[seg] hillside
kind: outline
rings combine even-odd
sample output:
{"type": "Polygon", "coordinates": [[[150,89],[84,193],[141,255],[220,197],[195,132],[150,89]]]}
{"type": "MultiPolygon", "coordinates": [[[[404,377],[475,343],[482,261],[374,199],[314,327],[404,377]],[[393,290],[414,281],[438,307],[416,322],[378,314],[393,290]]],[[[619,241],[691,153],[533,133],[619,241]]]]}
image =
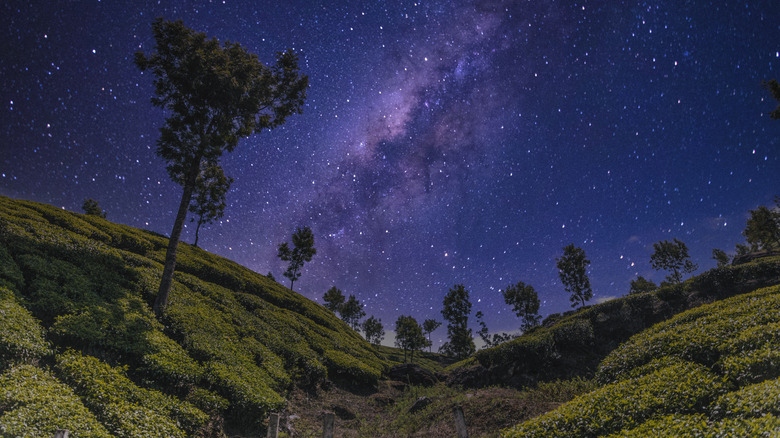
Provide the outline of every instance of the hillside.
{"type": "Polygon", "coordinates": [[[608,355],[599,365],[597,377],[600,387],[549,413],[526,422],[506,431],[504,437],[657,437],[780,436],[780,286],[773,286],[687,311],[638,334],[608,355]]]}
{"type": "Polygon", "coordinates": [[[712,302],[780,283],[780,257],[767,257],[736,266],[726,266],[713,269],[680,284],[664,287],[652,292],[630,295],[560,315],[551,315],[538,327],[516,339],[493,348],[478,351],[473,358],[453,366],[451,381],[471,387],[481,387],[499,384],[519,387],[532,386],[538,382],[577,377],[591,378],[596,372],[600,362],[617,347],[634,335],[681,312],[712,302]]]}
{"type": "Polygon", "coordinates": [[[187,244],[181,245],[169,306],[162,322],[154,318],[151,308],[161,273],[167,238],[155,233],[112,223],[99,217],[73,213],[42,204],[0,197],[0,426],[2,435],[50,436],[58,427],[72,430],[72,436],[183,436],[227,433],[258,435],[269,412],[282,407],[289,392],[295,388],[311,389],[330,381],[346,380],[373,385],[387,368],[387,362],[361,337],[325,308],[240,265],[187,244]]]}
{"type": "Polygon", "coordinates": [[[510,342],[477,353],[474,357],[456,364],[439,354],[419,353],[417,362],[448,382],[425,387],[383,380],[389,367],[404,360],[399,349],[373,347],[327,309],[236,263],[183,243],[169,306],[161,322],[151,312],[167,241],[164,236],[42,204],[0,197],[0,435],[50,437],[57,428],[69,428],[72,437],[263,436],[267,413],[285,408],[297,417],[293,427],[305,436],[318,436],[322,410],[336,412],[338,433],[344,436],[453,436],[452,407],[463,406],[471,436],[496,436],[503,427],[505,436],[682,436],[695,430],[738,431],[744,436],[778,429],[780,374],[780,257],[769,257],[711,270],[684,283],[549,317],[542,326],[510,342]],[[417,412],[409,411],[420,395],[431,398],[431,404],[417,412]]]}

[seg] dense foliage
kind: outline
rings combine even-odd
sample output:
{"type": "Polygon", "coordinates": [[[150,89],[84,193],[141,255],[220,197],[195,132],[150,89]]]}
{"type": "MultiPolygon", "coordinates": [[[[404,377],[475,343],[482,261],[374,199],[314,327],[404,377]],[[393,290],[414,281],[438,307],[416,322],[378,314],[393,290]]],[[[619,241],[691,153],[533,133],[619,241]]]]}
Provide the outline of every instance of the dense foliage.
{"type": "Polygon", "coordinates": [[[600,365],[597,379],[603,386],[578,398],[554,411],[519,425],[505,433],[506,437],[657,436],[771,436],[780,426],[780,286],[773,286],[686,311],[633,337],[610,354],[600,365]]]}
{"type": "Polygon", "coordinates": [[[678,313],[706,303],[751,291],[759,287],[780,283],[780,258],[762,258],[753,262],[736,266],[725,266],[713,269],[677,285],[669,285],[650,292],[633,294],[562,315],[549,315],[540,326],[518,338],[493,348],[478,351],[475,355],[478,364],[487,369],[475,382],[465,378],[462,383],[479,386],[494,384],[508,384],[518,386],[533,384],[540,381],[591,375],[596,371],[598,365],[612,350],[635,334],[678,313]]]}
{"type": "MultiPolygon", "coordinates": [[[[134,435],[143,427],[169,428],[163,435],[182,436],[222,425],[256,434],[269,411],[284,406],[286,393],[295,386],[310,387],[338,377],[369,384],[378,380],[388,363],[358,334],[323,307],[250,270],[189,245],[180,247],[179,267],[172,286],[170,301],[162,323],[155,318],[151,308],[161,273],[167,239],[154,233],[115,224],[96,216],[71,213],[50,206],[0,197],[0,370],[7,378],[0,378],[0,412],[17,417],[1,424],[27,424],[28,431],[54,429],[54,417],[33,407],[19,391],[49,391],[53,388],[68,388],[55,397],[64,412],[73,412],[73,430],[96,431],[79,436],[134,435]],[[120,412],[147,412],[152,403],[159,420],[146,426],[120,412]],[[114,401],[101,408],[95,398],[103,393],[114,401]],[[26,383],[22,375],[39,381],[26,383]]],[[[163,436],[149,431],[148,436],[163,436]]]]}
{"type": "Polygon", "coordinates": [[[584,306],[586,301],[590,300],[593,295],[591,285],[587,273],[587,268],[590,264],[590,260],[587,258],[583,249],[579,247],[575,247],[574,244],[570,244],[563,248],[564,252],[561,257],[556,259],[556,266],[559,272],[559,276],[564,287],[570,294],[570,299],[573,308],[579,304],[584,306]]]}

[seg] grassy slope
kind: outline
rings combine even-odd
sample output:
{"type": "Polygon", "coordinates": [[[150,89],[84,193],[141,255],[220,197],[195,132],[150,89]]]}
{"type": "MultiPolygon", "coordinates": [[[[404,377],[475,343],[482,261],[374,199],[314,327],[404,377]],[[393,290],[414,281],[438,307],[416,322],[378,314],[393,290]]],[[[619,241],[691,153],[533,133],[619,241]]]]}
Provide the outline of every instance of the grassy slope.
{"type": "Polygon", "coordinates": [[[97,217],[63,211],[47,205],[0,197],[0,434],[24,434],[49,437],[58,427],[69,427],[75,436],[176,436],[229,433],[257,433],[268,411],[279,409],[291,388],[316,386],[326,380],[344,378],[373,385],[387,367],[387,361],[349,327],[324,308],[235,263],[186,244],[179,246],[179,259],[169,305],[163,322],[156,320],[150,308],[160,276],[167,239],[155,233],[115,224],[97,217]],[[66,422],[56,412],[73,412],[66,422]],[[46,400],[49,409],[40,409],[41,400],[46,400]]]}
{"type": "Polygon", "coordinates": [[[678,285],[661,288],[655,291],[627,296],[551,319],[548,324],[505,344],[477,352],[475,357],[450,368],[456,377],[460,375],[463,383],[479,386],[493,384],[510,384],[521,387],[543,381],[593,376],[600,362],[612,351],[635,334],[676,314],[701,305],[754,290],[760,287],[780,283],[780,257],[759,260],[739,266],[728,266],[711,270],[678,285]]]}
{"type": "Polygon", "coordinates": [[[684,312],[634,336],[615,350],[600,363],[597,376],[600,387],[547,414],[526,422],[506,431],[505,437],[607,437],[642,437],[779,436],[780,429],[780,286],[771,286],[684,312]]]}

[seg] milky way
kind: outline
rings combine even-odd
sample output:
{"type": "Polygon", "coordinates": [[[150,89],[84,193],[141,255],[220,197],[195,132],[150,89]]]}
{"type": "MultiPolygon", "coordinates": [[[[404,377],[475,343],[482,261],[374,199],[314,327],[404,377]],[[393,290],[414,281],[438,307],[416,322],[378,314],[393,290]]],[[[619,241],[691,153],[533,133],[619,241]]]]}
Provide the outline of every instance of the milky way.
{"type": "MultiPolygon", "coordinates": [[[[482,310],[491,331],[515,331],[520,323],[501,299],[500,289],[522,280],[541,293],[543,315],[569,309],[568,297],[558,279],[554,260],[570,242],[582,247],[592,262],[589,273],[597,301],[627,294],[629,281],[640,274],[659,283],[665,276],[648,265],[653,242],[677,237],[687,244],[701,271],[713,267],[712,248],[733,252],[750,209],[769,204],[780,191],[780,123],[767,115],[776,105],[760,82],[780,76],[780,8],[772,1],[730,2],[564,2],[550,1],[414,2],[256,2],[227,0],[222,2],[160,2],[145,8],[133,2],[81,2],[55,7],[46,2],[6,2],[3,7],[2,106],[0,110],[5,137],[0,148],[0,194],[48,203],[78,212],[85,197],[96,198],[111,220],[168,234],[182,190],[166,177],[165,164],[153,152],[165,114],[151,106],[152,78],[141,74],[132,62],[135,50],[152,51],[151,21],[158,16],[175,19],[221,40],[237,41],[269,63],[276,51],[293,48],[312,83],[304,110],[279,128],[250,137],[222,159],[226,174],[234,178],[224,219],[201,230],[201,247],[281,280],[285,265],[276,258],[276,248],[298,226],[312,226],[318,253],[304,268],[295,290],[316,300],[332,285],[358,297],[389,328],[400,314],[440,319],[441,302],[449,287],[461,282],[470,290],[475,311],[482,310]]],[[[194,227],[188,226],[182,240],[194,241],[194,227]]]]}

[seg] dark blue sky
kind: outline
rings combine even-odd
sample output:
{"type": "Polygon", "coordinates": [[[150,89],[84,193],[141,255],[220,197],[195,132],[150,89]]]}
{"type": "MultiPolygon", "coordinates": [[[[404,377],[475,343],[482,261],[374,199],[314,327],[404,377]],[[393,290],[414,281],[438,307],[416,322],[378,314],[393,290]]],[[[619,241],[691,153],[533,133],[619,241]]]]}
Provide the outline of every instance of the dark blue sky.
{"type": "MultiPolygon", "coordinates": [[[[479,1],[265,2],[228,0],[167,2],[94,1],[72,2],[5,2],[1,9],[2,41],[0,126],[6,136],[0,145],[0,195],[40,201],[78,212],[85,197],[97,199],[110,220],[169,234],[182,189],[167,178],[164,162],[155,155],[155,143],[165,115],[151,105],[152,77],[141,74],[132,61],[135,50],[152,51],[151,21],[158,16],[183,20],[188,26],[223,40],[237,41],[270,63],[274,52],[294,47],[311,84],[304,110],[278,129],[250,137],[222,159],[226,174],[235,178],[224,220],[201,230],[201,246],[261,273],[271,272],[285,283],[275,247],[301,225],[313,227],[318,254],[307,264],[295,290],[317,300],[332,284],[365,302],[367,314],[379,316],[388,329],[400,314],[439,319],[442,300],[451,285],[463,283],[492,331],[515,330],[520,324],[501,299],[500,289],[520,280],[535,287],[543,301],[542,314],[569,310],[569,299],[558,279],[554,261],[569,242],[582,247],[592,262],[589,273],[597,300],[623,295],[638,274],[660,282],[664,276],[648,265],[653,242],[677,237],[687,244],[700,272],[713,266],[712,248],[733,252],[750,209],[769,204],[780,191],[780,123],[767,115],[776,105],[760,81],[780,77],[780,9],[774,1],[726,2],[479,1]]],[[[194,230],[190,225],[182,239],[192,243],[194,230]]]]}

